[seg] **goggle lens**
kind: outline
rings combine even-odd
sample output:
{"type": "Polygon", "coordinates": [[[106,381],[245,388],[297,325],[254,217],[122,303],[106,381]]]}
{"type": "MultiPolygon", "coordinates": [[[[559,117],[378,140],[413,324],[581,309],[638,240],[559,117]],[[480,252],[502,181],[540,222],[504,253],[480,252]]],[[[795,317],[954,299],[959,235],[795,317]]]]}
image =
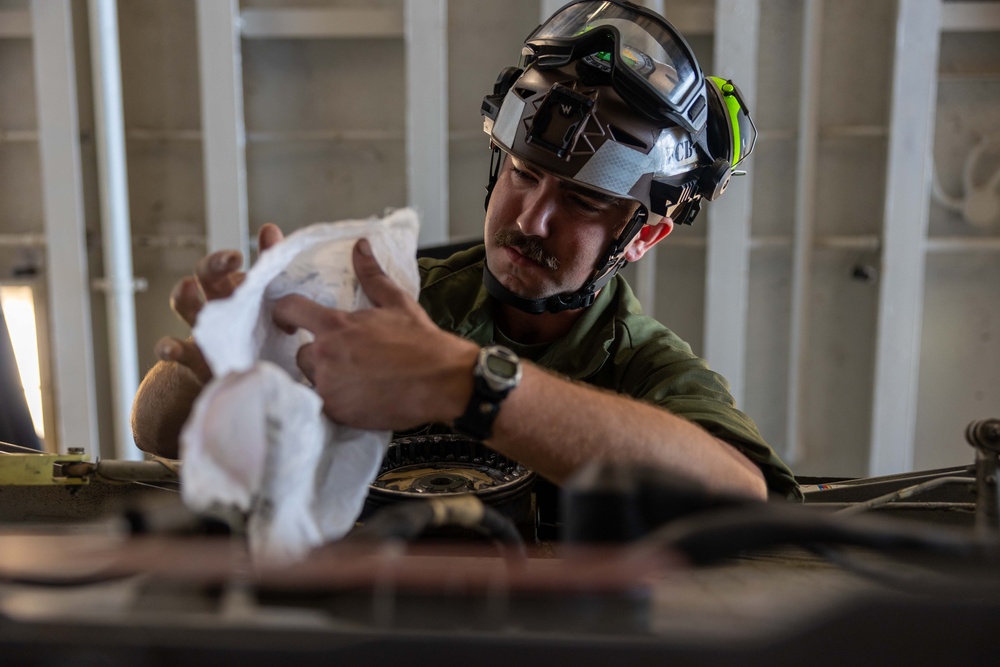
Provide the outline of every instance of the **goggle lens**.
{"type": "MultiPolygon", "coordinates": [[[[688,96],[700,84],[700,71],[692,53],[683,40],[667,23],[624,6],[608,2],[583,1],[563,8],[526,40],[526,45],[542,48],[549,59],[557,49],[565,51],[563,61],[592,54],[575,54],[573,49],[596,30],[610,30],[615,36],[615,52],[604,50],[592,55],[612,65],[627,68],[659,102],[658,106],[665,106],[680,114],[689,106],[688,96]]],[[[551,64],[559,65],[558,60],[550,60],[551,64]]]]}

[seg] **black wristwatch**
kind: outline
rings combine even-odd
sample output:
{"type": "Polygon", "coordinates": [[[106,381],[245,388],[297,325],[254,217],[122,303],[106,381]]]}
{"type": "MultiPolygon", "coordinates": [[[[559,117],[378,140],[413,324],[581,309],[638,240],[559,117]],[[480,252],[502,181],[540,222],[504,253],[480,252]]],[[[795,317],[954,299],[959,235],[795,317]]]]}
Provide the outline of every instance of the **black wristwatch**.
{"type": "Polygon", "coordinates": [[[508,348],[497,345],[491,345],[481,349],[473,372],[474,382],[472,395],[464,414],[455,420],[453,428],[461,434],[483,442],[492,435],[492,426],[503,400],[520,383],[522,370],[519,358],[508,348]]]}

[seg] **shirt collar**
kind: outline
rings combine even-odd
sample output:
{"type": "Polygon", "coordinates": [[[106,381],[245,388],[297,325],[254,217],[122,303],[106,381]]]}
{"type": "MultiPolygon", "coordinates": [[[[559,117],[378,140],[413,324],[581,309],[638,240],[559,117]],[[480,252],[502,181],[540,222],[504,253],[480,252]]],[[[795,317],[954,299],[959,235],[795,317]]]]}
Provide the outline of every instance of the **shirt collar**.
{"type": "MultiPolygon", "coordinates": [[[[620,277],[615,277],[600,292],[591,306],[585,309],[584,313],[564,337],[553,342],[535,360],[537,364],[570,378],[581,380],[596,374],[610,356],[610,348],[615,336],[615,317],[620,277]]],[[[497,304],[481,284],[473,307],[466,318],[458,327],[457,333],[483,346],[495,342],[493,310],[497,304]]]]}

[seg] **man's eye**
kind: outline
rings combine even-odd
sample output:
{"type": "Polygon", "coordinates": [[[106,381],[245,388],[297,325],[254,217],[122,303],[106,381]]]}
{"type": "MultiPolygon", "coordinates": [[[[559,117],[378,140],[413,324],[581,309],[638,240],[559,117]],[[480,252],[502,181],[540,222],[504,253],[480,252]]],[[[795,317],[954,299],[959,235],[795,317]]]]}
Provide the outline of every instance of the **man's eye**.
{"type": "Polygon", "coordinates": [[[529,173],[525,171],[519,169],[511,165],[511,170],[515,177],[523,180],[530,181],[534,180],[533,176],[529,173]]]}
{"type": "Polygon", "coordinates": [[[603,210],[602,208],[598,206],[587,200],[580,198],[574,198],[573,200],[576,205],[583,210],[590,212],[599,212],[603,210]]]}

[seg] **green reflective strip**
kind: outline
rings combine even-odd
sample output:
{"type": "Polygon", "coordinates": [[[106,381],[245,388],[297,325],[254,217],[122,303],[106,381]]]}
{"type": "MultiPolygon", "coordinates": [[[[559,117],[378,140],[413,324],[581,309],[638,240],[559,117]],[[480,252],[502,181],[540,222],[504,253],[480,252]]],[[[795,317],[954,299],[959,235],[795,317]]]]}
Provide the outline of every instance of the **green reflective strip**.
{"type": "Polygon", "coordinates": [[[739,119],[739,114],[742,110],[741,106],[734,93],[734,88],[732,84],[722,78],[713,76],[707,77],[712,80],[719,89],[727,106],[731,130],[731,135],[733,142],[733,150],[732,165],[735,166],[742,159],[741,148],[741,141],[739,119]]]}

